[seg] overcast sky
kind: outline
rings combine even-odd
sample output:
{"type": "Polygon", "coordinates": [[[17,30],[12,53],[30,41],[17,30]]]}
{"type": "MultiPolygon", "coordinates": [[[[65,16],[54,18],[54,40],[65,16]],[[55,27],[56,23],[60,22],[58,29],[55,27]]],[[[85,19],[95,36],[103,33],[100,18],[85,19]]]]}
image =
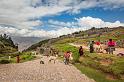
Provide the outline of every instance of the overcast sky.
{"type": "Polygon", "coordinates": [[[35,37],[42,37],[40,38],[46,37],[50,38],[57,37],[61,35],[69,34],[77,31],[84,30],[88,29],[92,27],[109,27],[124,26],[124,0],[0,0],[0,34],[5,33],[12,36],[16,36],[35,37]]]}

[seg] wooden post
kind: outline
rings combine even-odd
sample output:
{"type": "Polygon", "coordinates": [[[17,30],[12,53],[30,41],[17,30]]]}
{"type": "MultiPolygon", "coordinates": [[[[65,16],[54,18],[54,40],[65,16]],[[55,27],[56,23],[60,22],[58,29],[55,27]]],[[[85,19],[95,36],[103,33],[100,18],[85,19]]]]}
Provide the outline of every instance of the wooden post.
{"type": "Polygon", "coordinates": [[[11,60],[11,56],[9,56],[9,60],[11,60]]]}
{"type": "Polygon", "coordinates": [[[17,63],[19,63],[20,59],[18,54],[17,57],[17,63]]]}

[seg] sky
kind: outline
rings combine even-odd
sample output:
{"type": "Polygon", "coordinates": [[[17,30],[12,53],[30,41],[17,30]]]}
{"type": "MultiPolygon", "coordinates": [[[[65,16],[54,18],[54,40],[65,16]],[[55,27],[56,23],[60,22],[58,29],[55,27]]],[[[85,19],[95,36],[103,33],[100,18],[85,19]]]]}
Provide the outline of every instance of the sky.
{"type": "Polygon", "coordinates": [[[91,28],[94,27],[98,28],[103,27],[111,27],[124,26],[124,0],[0,0],[0,34],[6,33],[7,34],[11,36],[28,37],[34,37],[49,38],[53,38],[58,37],[62,35],[70,34],[77,31],[86,30],[91,28]]]}

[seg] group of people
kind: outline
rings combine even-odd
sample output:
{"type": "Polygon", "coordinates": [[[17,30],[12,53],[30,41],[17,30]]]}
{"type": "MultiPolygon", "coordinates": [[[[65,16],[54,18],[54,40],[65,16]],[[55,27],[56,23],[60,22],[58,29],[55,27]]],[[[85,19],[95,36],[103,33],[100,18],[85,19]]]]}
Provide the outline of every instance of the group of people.
{"type": "MultiPolygon", "coordinates": [[[[89,46],[89,50],[91,54],[92,53],[96,52],[100,53],[102,48],[103,47],[101,42],[99,41],[94,42],[96,41],[92,41],[89,46]]],[[[111,39],[109,39],[109,41],[105,44],[106,48],[105,46],[104,49],[102,50],[104,50],[109,54],[113,54],[113,51],[115,51],[116,42],[111,39]]],[[[71,51],[67,51],[64,55],[64,59],[65,57],[64,62],[65,64],[69,64],[69,60],[73,58],[71,58],[72,56],[72,52],[71,51]]],[[[78,51],[80,56],[83,56],[84,55],[84,51],[82,46],[80,46],[79,51],[78,51]]]]}
{"type": "Polygon", "coordinates": [[[99,53],[103,51],[100,50],[104,50],[109,54],[113,54],[113,51],[115,51],[116,42],[111,39],[108,39],[110,40],[106,43],[105,44],[106,47],[103,46],[100,42],[100,41],[95,42],[93,41],[91,42],[89,46],[90,48],[90,53],[93,53],[95,51],[99,53]]]}
{"type": "MultiPolygon", "coordinates": [[[[90,53],[98,52],[99,54],[101,51],[101,47],[102,43],[99,41],[94,42],[96,41],[92,41],[89,45],[89,49],[90,53]]],[[[114,49],[115,51],[116,42],[111,39],[109,39],[109,40],[106,44],[107,47],[105,49],[107,53],[112,54],[113,54],[114,49]]],[[[64,61],[65,65],[68,65],[71,59],[72,60],[73,60],[72,53],[70,50],[68,52],[67,50],[64,54],[64,61]]],[[[84,55],[84,51],[82,46],[81,45],[78,52],[80,56],[83,56],[84,55]]],[[[53,49],[51,49],[50,52],[52,55],[52,56],[56,54],[59,54],[53,49]],[[55,54],[55,52],[56,52],[56,53],[55,54]]],[[[48,56],[48,52],[47,50],[47,54],[48,56]]]]}

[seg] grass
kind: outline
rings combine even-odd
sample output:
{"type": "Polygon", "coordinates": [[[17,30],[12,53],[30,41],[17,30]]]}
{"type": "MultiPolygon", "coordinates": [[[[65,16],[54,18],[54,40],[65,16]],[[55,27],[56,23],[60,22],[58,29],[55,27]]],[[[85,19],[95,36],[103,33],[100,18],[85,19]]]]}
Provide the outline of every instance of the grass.
{"type": "Polygon", "coordinates": [[[85,52],[85,53],[84,57],[80,57],[79,62],[80,60],[81,65],[88,66],[94,68],[98,70],[100,70],[105,73],[108,73],[115,77],[119,79],[124,78],[122,76],[124,73],[124,58],[123,57],[121,58],[114,55],[106,54],[101,54],[93,53],[85,52]]]}
{"type": "Polygon", "coordinates": [[[73,61],[78,62],[79,58],[78,49],[75,47],[68,44],[56,44],[52,46],[61,52],[65,52],[70,50],[73,54],[72,55],[74,59],[73,60],[73,61]]]}
{"type": "MultiPolygon", "coordinates": [[[[30,52],[24,52],[20,54],[20,63],[32,60],[36,57],[30,52]]],[[[17,58],[15,56],[14,60],[17,58]]],[[[14,62],[14,63],[15,63],[16,62],[14,62]]]]}
{"type": "Polygon", "coordinates": [[[90,67],[83,66],[78,63],[79,64],[75,64],[75,65],[77,68],[78,69],[84,74],[88,76],[88,77],[93,79],[97,82],[124,82],[124,80],[110,80],[106,78],[106,74],[105,74],[102,72],[98,70],[94,69],[90,67]]]}
{"type": "MultiPolygon", "coordinates": [[[[19,54],[20,59],[20,63],[32,60],[36,57],[30,52],[24,52],[19,54]]],[[[1,57],[0,60],[1,62],[0,63],[3,64],[4,64],[4,60],[6,64],[6,60],[7,61],[9,61],[7,63],[16,63],[16,55],[15,54],[11,56],[11,60],[8,59],[8,56],[1,57]]]]}

